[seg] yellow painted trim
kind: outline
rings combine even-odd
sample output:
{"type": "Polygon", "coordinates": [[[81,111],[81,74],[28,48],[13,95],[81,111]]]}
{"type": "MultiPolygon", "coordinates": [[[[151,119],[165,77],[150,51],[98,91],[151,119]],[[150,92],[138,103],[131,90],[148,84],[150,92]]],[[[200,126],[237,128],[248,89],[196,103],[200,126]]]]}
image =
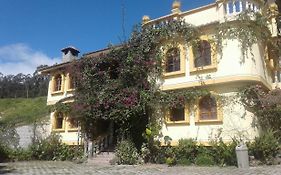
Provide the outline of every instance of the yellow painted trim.
{"type": "Polygon", "coordinates": [[[61,72],[59,72],[52,75],[51,84],[51,88],[50,86],[51,90],[51,95],[55,95],[63,93],[65,88],[64,88],[66,79],[63,73],[61,72]],[[54,91],[55,89],[55,82],[56,84],[55,79],[56,75],[57,76],[60,75],[61,77],[61,90],[59,91],[54,91]]]}
{"type": "Polygon", "coordinates": [[[56,128],[54,127],[58,124],[56,124],[57,120],[56,122],[57,113],[55,110],[52,120],[51,124],[52,122],[52,131],[59,132],[64,132],[66,128],[66,124],[65,126],[66,121],[65,120],[66,118],[64,113],[62,113],[63,115],[62,128],[56,128]]]}
{"type": "Polygon", "coordinates": [[[189,82],[180,83],[169,85],[162,85],[161,90],[171,90],[187,88],[192,87],[210,85],[215,85],[228,83],[239,82],[247,82],[251,83],[255,82],[256,83],[260,83],[270,90],[272,89],[272,85],[267,82],[264,78],[260,76],[248,75],[243,76],[239,75],[241,76],[229,76],[216,78],[204,80],[202,84],[202,80],[200,80],[189,82]]]}
{"type": "Polygon", "coordinates": [[[63,93],[63,91],[55,91],[51,92],[51,95],[62,95],[63,93]]]}
{"type": "Polygon", "coordinates": [[[70,125],[70,121],[69,123],[70,116],[67,116],[66,120],[65,124],[66,122],[66,130],[69,131],[78,131],[78,127],[74,127],[73,129],[70,125]]]}
{"type": "Polygon", "coordinates": [[[187,104],[185,104],[184,109],[184,120],[180,121],[170,121],[170,111],[169,109],[167,113],[166,111],[165,120],[165,124],[170,126],[173,125],[188,125],[190,121],[189,112],[188,107],[190,106],[187,104]]]}
{"type": "MultiPolygon", "coordinates": [[[[199,102],[201,98],[205,98],[203,97],[202,97],[199,99],[197,101],[194,107],[195,115],[195,124],[197,125],[202,124],[206,125],[221,124],[223,123],[223,108],[219,100],[213,96],[215,98],[217,107],[217,119],[213,120],[214,119],[210,120],[200,120],[199,111],[199,102]]],[[[211,92],[211,96],[215,94],[216,94],[215,92],[211,92]]]]}
{"type": "Polygon", "coordinates": [[[62,142],[68,145],[78,145],[77,141],[68,141],[62,140],[62,142]]]}
{"type": "Polygon", "coordinates": [[[217,51],[216,44],[212,42],[210,42],[212,40],[211,35],[202,35],[201,37],[200,35],[200,40],[205,40],[209,42],[210,43],[211,47],[211,65],[204,66],[200,67],[195,67],[194,63],[195,59],[194,52],[193,53],[193,48],[191,45],[189,48],[189,60],[190,72],[192,74],[198,73],[207,72],[216,71],[217,69],[217,51]]]}
{"type": "Polygon", "coordinates": [[[72,84],[71,80],[70,73],[67,73],[66,80],[65,84],[67,85],[66,90],[68,92],[74,91],[76,89],[70,88],[71,86],[71,82],[72,84]]]}
{"type": "Polygon", "coordinates": [[[178,48],[180,53],[180,70],[178,71],[171,72],[164,72],[163,74],[165,78],[172,78],[180,76],[184,76],[185,75],[186,65],[186,50],[183,44],[183,42],[179,41],[179,45],[178,43],[177,45],[172,47],[168,47],[168,46],[170,43],[168,42],[163,46],[166,47],[164,51],[165,59],[163,62],[164,70],[165,71],[166,67],[165,68],[166,64],[166,54],[169,49],[174,48],[178,48]]]}

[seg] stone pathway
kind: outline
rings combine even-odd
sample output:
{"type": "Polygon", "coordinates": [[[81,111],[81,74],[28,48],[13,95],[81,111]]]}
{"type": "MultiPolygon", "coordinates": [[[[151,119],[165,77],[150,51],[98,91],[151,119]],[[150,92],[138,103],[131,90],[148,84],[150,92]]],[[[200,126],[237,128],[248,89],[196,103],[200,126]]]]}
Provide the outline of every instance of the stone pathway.
{"type": "Polygon", "coordinates": [[[0,163],[0,174],[15,175],[80,175],[138,175],[202,175],[260,175],[281,175],[281,165],[276,166],[272,166],[252,167],[249,169],[239,169],[235,167],[198,167],[194,166],[182,167],[178,166],[174,167],[168,167],[165,165],[156,165],[148,164],[150,165],[127,166],[110,166],[94,165],[89,163],[77,164],[70,162],[64,162],[56,161],[58,162],[40,161],[32,161],[30,162],[2,163],[0,163]]]}

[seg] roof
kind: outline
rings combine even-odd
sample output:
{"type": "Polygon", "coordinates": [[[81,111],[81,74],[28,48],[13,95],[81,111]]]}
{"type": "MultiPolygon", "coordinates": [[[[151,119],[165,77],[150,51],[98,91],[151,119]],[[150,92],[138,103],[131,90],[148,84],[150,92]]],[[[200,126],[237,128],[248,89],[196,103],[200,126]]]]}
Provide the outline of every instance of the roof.
{"type": "MultiPolygon", "coordinates": [[[[118,45],[116,46],[105,48],[98,50],[90,52],[83,54],[83,56],[79,59],[90,58],[95,58],[105,54],[107,54],[113,49],[120,48],[124,45],[118,45]]],[[[51,66],[45,67],[41,69],[39,69],[39,72],[43,74],[48,74],[53,71],[58,69],[66,67],[68,65],[72,64],[73,61],[67,61],[69,62],[58,63],[60,64],[55,64],[51,66]]],[[[63,49],[66,49],[72,47],[70,46],[65,48],[63,49]]],[[[70,49],[75,49],[74,47],[70,49]]]]}

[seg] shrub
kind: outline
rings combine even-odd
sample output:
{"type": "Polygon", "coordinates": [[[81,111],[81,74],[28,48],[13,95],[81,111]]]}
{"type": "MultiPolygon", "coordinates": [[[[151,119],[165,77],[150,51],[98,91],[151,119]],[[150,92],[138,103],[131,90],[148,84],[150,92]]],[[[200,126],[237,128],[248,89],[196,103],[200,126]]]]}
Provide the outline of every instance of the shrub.
{"type": "Polygon", "coordinates": [[[124,140],[117,144],[115,152],[115,156],[117,157],[117,164],[125,164],[132,165],[140,163],[138,151],[137,150],[133,143],[134,142],[132,142],[128,140],[124,140]]]}
{"type": "Polygon", "coordinates": [[[279,146],[278,139],[274,136],[274,132],[269,130],[263,133],[258,137],[255,138],[254,142],[249,144],[249,150],[250,154],[254,155],[255,158],[267,164],[271,164],[273,160],[276,156],[278,154],[279,146]]]}
{"type": "Polygon", "coordinates": [[[219,141],[212,142],[211,145],[211,153],[214,158],[214,160],[218,165],[222,166],[226,165],[231,166],[237,165],[236,154],[235,149],[238,144],[238,142],[235,138],[231,143],[226,144],[228,143],[223,142],[221,138],[220,137],[219,141]]]}
{"type": "Polygon", "coordinates": [[[71,160],[76,157],[82,156],[82,150],[76,147],[72,147],[65,144],[60,141],[60,137],[58,135],[52,134],[50,136],[45,139],[40,139],[35,141],[35,143],[29,148],[32,153],[32,159],[39,160],[60,160],[64,161],[65,160],[71,160]]]}
{"type": "Polygon", "coordinates": [[[192,164],[192,163],[189,159],[185,158],[180,158],[182,159],[177,160],[177,164],[179,165],[183,165],[187,166],[192,164]]]}
{"type": "Polygon", "coordinates": [[[212,156],[205,154],[199,154],[195,159],[195,164],[201,166],[210,166],[215,165],[215,162],[212,156]]]}
{"type": "Polygon", "coordinates": [[[11,159],[15,161],[24,161],[31,160],[32,158],[32,153],[30,149],[29,149],[17,148],[19,149],[11,150],[10,155],[10,159],[11,159]]]}
{"type": "Polygon", "coordinates": [[[182,160],[187,159],[191,162],[193,163],[195,159],[197,152],[197,147],[198,149],[197,142],[192,139],[181,139],[179,140],[179,144],[176,148],[175,146],[175,155],[177,160],[182,160]]]}
{"type": "Polygon", "coordinates": [[[5,145],[0,143],[0,162],[1,162],[9,160],[10,156],[9,157],[10,149],[10,148],[5,145]]]}
{"type": "Polygon", "coordinates": [[[166,163],[169,167],[170,166],[176,165],[176,159],[173,157],[170,157],[166,158],[166,163]]]}

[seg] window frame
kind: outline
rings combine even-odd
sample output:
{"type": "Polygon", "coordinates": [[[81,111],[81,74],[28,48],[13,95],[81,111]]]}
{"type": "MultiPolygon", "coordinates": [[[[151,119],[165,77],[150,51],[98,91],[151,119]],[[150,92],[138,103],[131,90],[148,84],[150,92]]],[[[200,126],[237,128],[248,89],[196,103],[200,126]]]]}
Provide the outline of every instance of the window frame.
{"type": "Polygon", "coordinates": [[[184,42],[180,42],[176,44],[171,44],[169,43],[164,46],[164,58],[163,62],[164,72],[163,74],[165,78],[171,78],[179,76],[185,76],[186,64],[186,48],[183,43],[184,42]],[[180,67],[178,71],[166,72],[167,53],[170,49],[174,49],[172,48],[177,48],[179,52],[179,62],[180,60],[179,67],[180,67]]]}
{"type": "Polygon", "coordinates": [[[201,119],[200,112],[200,100],[204,99],[207,96],[204,96],[198,99],[196,104],[195,107],[196,107],[195,112],[196,113],[195,118],[195,124],[222,124],[223,122],[223,109],[220,103],[219,99],[218,99],[213,95],[215,94],[210,94],[209,96],[215,100],[216,106],[216,117],[217,115],[216,119],[201,119]]]}
{"type": "Polygon", "coordinates": [[[189,106],[190,105],[186,104],[183,106],[184,110],[184,120],[177,121],[173,121],[169,120],[171,119],[171,109],[173,108],[169,108],[166,110],[166,114],[165,121],[167,125],[178,124],[189,124],[190,117],[189,116],[189,112],[188,108],[189,106]]]}
{"type": "Polygon", "coordinates": [[[200,40],[196,48],[193,47],[194,59],[194,67],[197,68],[209,66],[212,64],[212,48],[210,42],[206,40],[200,40]],[[202,61],[203,65],[197,66],[196,63],[200,58],[200,62],[198,61],[200,64],[202,61]],[[206,54],[207,52],[208,54],[208,55],[206,54]],[[200,56],[197,55],[199,54],[200,56]],[[208,64],[207,62],[208,60],[208,64]]]}
{"type": "Polygon", "coordinates": [[[68,79],[67,85],[68,89],[67,87],[67,91],[74,91],[75,89],[75,84],[72,84],[76,82],[75,81],[73,77],[73,75],[72,77],[70,73],[68,73],[67,76],[67,81],[68,79]]]}
{"type": "Polygon", "coordinates": [[[65,114],[62,112],[56,112],[55,111],[53,120],[52,125],[52,130],[55,131],[65,131],[65,114]],[[57,119],[59,114],[62,114],[62,128],[57,128],[57,119]]]}
{"type": "Polygon", "coordinates": [[[77,131],[79,126],[79,123],[77,119],[77,126],[78,127],[71,127],[71,123],[70,120],[75,119],[77,118],[75,118],[68,116],[66,119],[67,126],[67,130],[70,131],[77,131]]]}
{"type": "Polygon", "coordinates": [[[190,73],[193,74],[204,72],[212,72],[217,70],[217,50],[216,45],[212,40],[211,36],[207,35],[202,35],[200,38],[200,43],[201,41],[205,41],[209,42],[210,46],[211,62],[211,64],[209,65],[204,66],[196,67],[195,66],[196,53],[194,53],[194,46],[190,46],[189,49],[189,56],[190,60],[189,63],[190,69],[190,73]]]}
{"type": "Polygon", "coordinates": [[[53,75],[52,78],[52,83],[51,87],[52,89],[51,94],[54,95],[58,94],[62,94],[64,90],[64,74],[60,73],[57,73],[53,75]],[[60,85],[61,83],[60,87],[61,87],[59,91],[56,87],[57,87],[57,77],[60,76],[61,80],[60,85]]]}

